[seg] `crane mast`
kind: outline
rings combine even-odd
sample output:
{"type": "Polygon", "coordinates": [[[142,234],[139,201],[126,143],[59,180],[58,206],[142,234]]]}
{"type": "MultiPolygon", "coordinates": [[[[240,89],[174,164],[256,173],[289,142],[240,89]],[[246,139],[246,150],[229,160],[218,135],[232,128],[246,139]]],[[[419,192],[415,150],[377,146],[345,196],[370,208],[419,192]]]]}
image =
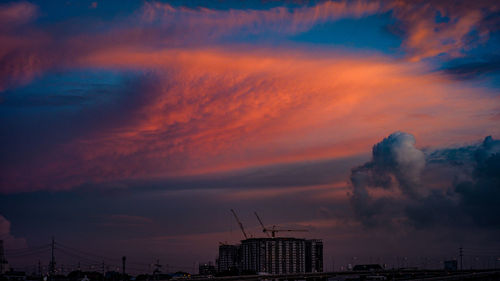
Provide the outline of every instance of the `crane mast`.
{"type": "Polygon", "coordinates": [[[261,226],[264,233],[266,233],[266,234],[269,238],[271,237],[269,233],[267,231],[262,221],[256,212],[254,212],[254,213],[258,220],[261,226]]]}
{"type": "Polygon", "coordinates": [[[233,214],[245,238],[246,239],[248,239],[247,235],[244,229],[243,225],[239,219],[236,213],[233,209],[230,209],[230,210],[233,214]]]}

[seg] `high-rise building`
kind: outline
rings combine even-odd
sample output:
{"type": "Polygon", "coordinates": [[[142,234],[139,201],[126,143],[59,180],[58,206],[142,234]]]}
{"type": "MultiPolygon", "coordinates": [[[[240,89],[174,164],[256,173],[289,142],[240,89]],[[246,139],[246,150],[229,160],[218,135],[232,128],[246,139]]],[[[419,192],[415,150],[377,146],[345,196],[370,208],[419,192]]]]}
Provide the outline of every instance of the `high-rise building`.
{"type": "Polygon", "coordinates": [[[239,247],[235,245],[220,244],[219,249],[219,256],[217,262],[218,272],[231,272],[238,271],[239,267],[239,247]]]}
{"type": "Polygon", "coordinates": [[[254,238],[243,240],[241,244],[241,269],[245,272],[264,272],[272,274],[301,273],[314,271],[317,272],[322,271],[322,244],[321,240],[308,240],[296,238],[281,237],[277,238],[254,238]],[[306,252],[307,245],[309,245],[309,253],[306,252]],[[309,262],[309,268],[306,268],[306,262],[309,262]]]}
{"type": "Polygon", "coordinates": [[[314,272],[323,272],[323,244],[321,239],[314,239],[308,240],[299,238],[281,237],[275,238],[253,238],[242,240],[240,245],[229,245],[223,244],[219,246],[218,271],[223,272],[235,271],[235,269],[241,273],[259,273],[280,274],[314,272]]]}
{"type": "Polygon", "coordinates": [[[317,239],[305,240],[305,258],[306,256],[305,264],[305,268],[306,272],[323,272],[323,244],[322,240],[317,239]]]}

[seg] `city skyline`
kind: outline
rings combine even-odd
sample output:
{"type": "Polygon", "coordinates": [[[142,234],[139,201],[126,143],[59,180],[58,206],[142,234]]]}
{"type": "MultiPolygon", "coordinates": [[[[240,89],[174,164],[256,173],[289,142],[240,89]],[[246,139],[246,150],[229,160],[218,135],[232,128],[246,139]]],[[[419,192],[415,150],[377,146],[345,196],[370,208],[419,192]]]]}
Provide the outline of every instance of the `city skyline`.
{"type": "Polygon", "coordinates": [[[309,230],[303,233],[277,233],[277,236],[323,240],[324,270],[359,263],[413,264],[434,263],[433,268],[458,256],[462,246],[466,267],[484,267],[500,258],[500,57],[500,6],[494,1],[407,1],[403,0],[309,1],[129,1],[31,1],[0,2],[0,240],[4,241],[7,259],[12,266],[33,266],[39,258],[48,265],[48,255],[26,255],[50,244],[52,237],[67,248],[60,261],[75,264],[78,250],[119,261],[123,257],[146,268],[159,259],[161,263],[186,267],[216,260],[219,243],[238,244],[244,238],[230,210],[236,210],[250,237],[267,237],[253,212],[257,212],[267,226],[309,230]]]}

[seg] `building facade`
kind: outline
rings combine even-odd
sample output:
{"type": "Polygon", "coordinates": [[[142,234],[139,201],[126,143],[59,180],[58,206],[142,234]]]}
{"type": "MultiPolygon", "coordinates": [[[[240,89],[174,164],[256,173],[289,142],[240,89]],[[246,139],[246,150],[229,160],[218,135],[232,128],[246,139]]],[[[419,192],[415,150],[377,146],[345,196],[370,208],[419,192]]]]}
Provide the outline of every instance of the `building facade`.
{"type": "Polygon", "coordinates": [[[217,271],[214,265],[210,262],[206,263],[200,263],[199,266],[199,275],[207,276],[214,275],[218,272],[217,271]]]}
{"type": "MultiPolygon", "coordinates": [[[[279,238],[254,238],[243,240],[241,244],[241,270],[244,272],[253,272],[257,273],[262,272],[273,274],[279,274],[296,273],[311,272],[306,269],[306,262],[313,259],[306,257],[306,245],[309,240],[294,238],[289,238],[281,237],[279,238]]],[[[321,265],[322,263],[322,243],[317,242],[313,244],[317,247],[314,252],[318,252],[317,248],[321,246],[321,265]]],[[[319,258],[318,254],[314,257],[315,261],[319,258]]],[[[313,267],[319,272],[319,267],[313,267]]]]}
{"type": "Polygon", "coordinates": [[[217,268],[218,272],[229,272],[238,271],[240,263],[239,248],[237,245],[233,245],[221,244],[219,247],[219,256],[217,260],[217,268]]]}
{"type": "Polygon", "coordinates": [[[234,272],[236,268],[239,273],[248,274],[264,273],[275,274],[282,274],[312,272],[323,272],[323,242],[319,239],[313,239],[309,240],[298,238],[278,237],[276,238],[253,238],[242,240],[240,245],[229,245],[223,244],[219,246],[218,273],[231,271],[234,272]]]}
{"type": "Polygon", "coordinates": [[[306,272],[323,272],[323,244],[322,240],[317,239],[305,240],[305,255],[306,259],[305,264],[305,268],[306,272]]]}

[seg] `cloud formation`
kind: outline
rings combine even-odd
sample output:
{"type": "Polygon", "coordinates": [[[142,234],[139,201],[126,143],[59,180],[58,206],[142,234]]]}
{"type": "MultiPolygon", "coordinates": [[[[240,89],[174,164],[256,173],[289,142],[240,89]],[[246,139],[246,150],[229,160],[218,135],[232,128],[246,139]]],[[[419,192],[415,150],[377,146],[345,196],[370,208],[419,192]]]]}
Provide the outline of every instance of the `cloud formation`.
{"type": "MultiPolygon", "coordinates": [[[[182,7],[147,1],[140,10],[117,19],[111,24],[95,23],[94,28],[84,29],[62,22],[51,25],[36,25],[37,6],[24,2],[2,5],[2,13],[14,15],[22,25],[10,23],[1,33],[3,43],[0,47],[0,88],[3,108],[17,108],[13,116],[5,116],[2,129],[14,132],[5,138],[5,156],[2,165],[1,192],[68,188],[89,181],[111,181],[123,178],[164,177],[204,173],[253,166],[350,156],[361,153],[373,141],[397,127],[414,132],[417,136],[428,135],[423,141],[426,145],[438,145],[453,140],[446,132],[464,132],[461,141],[470,141],[473,136],[498,133],[496,128],[487,132],[498,113],[498,98],[487,90],[464,86],[456,87],[451,79],[441,74],[431,73],[428,64],[399,61],[380,54],[367,55],[336,50],[311,52],[300,48],[257,47],[253,44],[226,44],[225,36],[266,32],[277,34],[299,33],[325,22],[391,12],[397,20],[409,23],[402,25],[406,37],[423,20],[435,21],[436,8],[424,4],[408,5],[404,2],[328,1],[312,5],[295,7],[282,6],[262,9],[219,9],[182,7]],[[75,87],[64,93],[64,97],[25,97],[15,89],[58,71],[65,73],[82,70],[114,72],[124,80],[118,87],[97,89],[91,94],[75,87]],[[27,106],[38,108],[58,105],[60,109],[41,113],[32,120],[27,106]],[[78,95],[69,96],[69,91],[80,91],[78,95]],[[39,123],[46,124],[44,133],[39,123]],[[15,125],[17,116],[23,121],[15,125]]],[[[460,25],[456,15],[481,9],[481,19],[495,11],[495,7],[482,8],[486,3],[439,8],[440,15],[451,19],[440,24],[447,35],[446,26],[460,25]]],[[[428,42],[433,33],[425,32],[421,44],[428,42]]],[[[415,54],[428,52],[419,47],[415,54]]],[[[441,29],[425,25],[436,32],[441,29]]]]}
{"type": "Polygon", "coordinates": [[[402,48],[410,62],[442,55],[452,58],[462,56],[473,48],[487,42],[491,33],[497,31],[498,21],[494,15],[498,12],[498,7],[485,1],[460,1],[449,4],[446,0],[431,4],[424,0],[418,3],[402,1],[327,1],[308,6],[294,7],[282,6],[265,9],[221,9],[180,7],[158,2],[145,2],[141,9],[110,23],[93,22],[89,19],[82,19],[83,23],[77,24],[62,22],[50,26],[38,25],[33,21],[39,12],[36,5],[26,2],[17,2],[0,5],[0,14],[2,19],[0,55],[0,91],[25,84],[49,70],[79,67],[79,63],[92,53],[127,48],[158,51],[167,48],[190,48],[202,46],[223,46],[229,44],[260,44],[272,38],[280,38],[287,41],[287,36],[304,32],[318,25],[347,18],[354,19],[375,15],[380,16],[389,14],[397,21],[391,29],[403,39],[402,48]],[[245,35],[264,35],[263,39],[252,43],[241,39],[245,35]],[[82,30],[81,26],[93,27],[82,30]]]}
{"type": "Polygon", "coordinates": [[[396,132],[384,139],[379,143],[373,146],[372,155],[372,160],[359,167],[353,169],[350,179],[353,185],[353,192],[351,200],[358,217],[368,223],[373,223],[372,220],[377,216],[376,212],[381,211],[387,204],[388,199],[384,196],[381,198],[373,198],[376,196],[370,194],[368,191],[379,188],[390,190],[401,191],[401,196],[407,197],[411,199],[419,199],[421,196],[420,176],[425,164],[425,158],[424,153],[415,147],[415,139],[412,135],[401,132],[396,132]]]}
{"type": "Polygon", "coordinates": [[[165,28],[177,29],[192,35],[201,36],[206,33],[213,38],[233,32],[264,33],[262,32],[297,33],[310,29],[314,25],[330,21],[334,21],[344,18],[357,18],[378,13],[382,10],[382,3],[375,1],[325,1],[312,6],[292,8],[284,6],[263,10],[251,9],[237,9],[221,10],[206,8],[175,7],[167,3],[155,2],[146,2],[142,11],[142,18],[145,22],[157,24],[165,28]]]}
{"type": "Polygon", "coordinates": [[[358,219],[367,226],[394,225],[411,225],[419,228],[439,225],[458,226],[474,225],[479,227],[492,228],[500,228],[500,221],[496,215],[500,210],[497,203],[500,199],[500,179],[498,173],[500,162],[500,141],[494,139],[490,136],[485,138],[482,143],[470,146],[446,149],[439,149],[427,154],[414,146],[415,142],[413,136],[406,133],[397,132],[393,134],[373,147],[373,160],[352,170],[351,179],[353,190],[351,197],[351,203],[358,219]],[[422,175],[426,169],[440,171],[453,168],[453,180],[437,182],[441,186],[433,187],[433,182],[427,182],[422,175]],[[415,189],[425,190],[425,195],[415,196],[415,189]],[[390,191],[381,195],[375,192],[382,187],[390,191]],[[465,170],[471,172],[466,179],[463,174],[465,170]],[[413,192],[407,192],[410,187],[413,192]]]}
{"type": "Polygon", "coordinates": [[[38,9],[37,6],[28,2],[21,1],[19,2],[15,2],[0,4],[0,23],[1,25],[0,30],[7,28],[16,26],[27,23],[35,19],[38,13],[38,9]]]}
{"type": "Polygon", "coordinates": [[[15,237],[11,232],[11,225],[10,221],[5,218],[4,216],[0,215],[0,240],[3,240],[5,249],[10,250],[8,249],[13,249],[26,248],[27,244],[25,239],[23,238],[15,237]]]}
{"type": "MultiPolygon", "coordinates": [[[[495,34],[498,30],[498,6],[484,1],[323,1],[307,3],[235,1],[203,2],[208,6],[183,6],[147,1],[128,6],[105,1],[95,5],[71,1],[62,6],[39,0],[39,6],[26,2],[14,2],[0,6],[0,212],[14,224],[12,232],[28,239],[32,244],[45,244],[52,234],[97,253],[107,248],[112,256],[133,255],[149,261],[151,254],[173,263],[183,260],[185,264],[213,258],[217,241],[242,239],[239,232],[232,235],[227,219],[236,199],[243,214],[251,215],[257,206],[268,222],[313,228],[310,235],[325,239],[325,245],[340,245],[324,255],[415,253],[419,251],[456,252],[457,237],[473,237],[477,245],[498,245],[498,210],[498,147],[500,106],[497,88],[472,86],[467,79],[497,72],[498,59],[484,45],[495,45],[495,34]],[[398,44],[351,45],[351,38],[359,36],[366,42],[389,39],[398,44]],[[484,53],[482,64],[468,64],[475,49],[484,53]],[[441,63],[451,60],[466,63],[436,71],[441,63]],[[350,167],[367,162],[351,171],[352,194],[348,196],[350,167]],[[199,257],[182,250],[187,245],[203,254],[199,257]],[[333,37],[327,44],[316,42],[317,37],[333,37]],[[365,230],[362,226],[398,226],[365,230]],[[452,143],[474,143],[468,146],[450,147],[452,143]],[[411,234],[401,233],[403,226],[412,228],[411,234]],[[348,36],[335,41],[339,30],[348,36]],[[493,135],[477,144],[478,136],[493,135]],[[436,248],[422,247],[436,240],[436,248]],[[460,234],[456,226],[467,226],[460,234]],[[443,234],[451,238],[443,243],[443,234]]],[[[1,233],[11,233],[9,222],[0,216],[1,233]]],[[[259,230],[256,218],[248,216],[250,230],[259,230]]]]}
{"type": "Polygon", "coordinates": [[[490,32],[498,30],[498,17],[492,16],[499,12],[500,8],[496,5],[491,5],[490,1],[476,1],[473,3],[469,1],[444,1],[434,2],[420,1],[416,3],[413,1],[395,1],[390,4],[394,12],[394,16],[401,21],[401,28],[405,35],[403,46],[409,54],[410,60],[415,61],[440,55],[446,55],[450,57],[458,57],[463,56],[465,52],[480,44],[484,43],[488,40],[490,32]]]}
{"type": "Polygon", "coordinates": [[[217,10],[204,8],[198,9],[182,7],[178,8],[170,5],[157,2],[147,3],[143,9],[143,18],[148,22],[160,23],[171,30],[182,29],[184,34],[196,34],[195,38],[203,37],[203,33],[212,39],[233,32],[242,32],[255,33],[270,32],[294,34],[306,31],[316,25],[345,18],[357,18],[382,14],[390,12],[397,22],[391,29],[404,38],[402,47],[405,51],[409,60],[416,61],[440,55],[451,57],[463,56],[465,52],[488,40],[490,32],[497,30],[498,22],[494,15],[499,12],[499,7],[487,1],[441,1],[437,3],[426,1],[369,1],[360,1],[326,1],[310,6],[296,8],[278,7],[267,10],[217,10]]]}
{"type": "Polygon", "coordinates": [[[31,155],[33,168],[28,168],[25,163],[21,173],[18,167],[6,163],[3,172],[3,191],[53,187],[57,189],[81,184],[84,180],[99,181],[125,178],[164,177],[211,172],[261,165],[356,155],[380,134],[379,129],[403,126],[419,134],[428,133],[426,143],[442,142],[447,140],[430,132],[454,129],[487,131],[492,121],[486,116],[475,113],[492,114],[496,111],[496,98],[487,95],[479,96],[476,89],[463,88],[458,90],[451,86],[445,77],[422,73],[424,69],[403,63],[388,61],[376,56],[359,58],[344,54],[340,57],[330,53],[313,56],[298,52],[276,54],[273,50],[230,52],[226,50],[173,50],[158,52],[146,52],[124,49],[97,53],[87,57],[82,63],[105,68],[115,68],[145,71],[111,96],[119,97],[111,106],[105,103],[87,106],[73,116],[73,121],[59,128],[54,123],[50,126],[57,131],[78,130],[76,136],[52,148],[31,155]],[[42,165],[46,152],[51,156],[51,165],[42,165]],[[73,124],[81,124],[81,130],[73,124]]]}

